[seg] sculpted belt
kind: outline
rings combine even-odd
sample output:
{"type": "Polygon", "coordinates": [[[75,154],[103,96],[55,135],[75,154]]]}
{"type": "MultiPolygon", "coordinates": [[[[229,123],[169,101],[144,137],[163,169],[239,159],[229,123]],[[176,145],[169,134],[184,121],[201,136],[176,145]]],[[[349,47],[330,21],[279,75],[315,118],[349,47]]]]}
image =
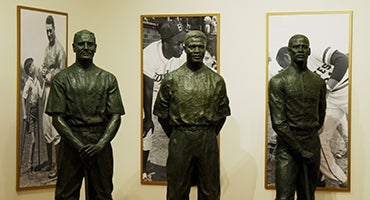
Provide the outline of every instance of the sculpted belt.
{"type": "Polygon", "coordinates": [[[106,126],[98,125],[96,126],[70,126],[73,132],[76,133],[76,136],[81,139],[81,140],[89,143],[92,142],[97,142],[103,134],[106,128],[106,126]]]}
{"type": "Polygon", "coordinates": [[[214,130],[215,128],[215,126],[211,125],[185,125],[183,126],[173,126],[174,130],[183,131],[189,131],[193,132],[202,131],[214,130]]]}
{"type": "Polygon", "coordinates": [[[316,128],[311,128],[313,127],[309,128],[304,128],[290,127],[290,130],[295,133],[303,133],[301,134],[308,133],[317,132],[318,129],[316,128]]]}

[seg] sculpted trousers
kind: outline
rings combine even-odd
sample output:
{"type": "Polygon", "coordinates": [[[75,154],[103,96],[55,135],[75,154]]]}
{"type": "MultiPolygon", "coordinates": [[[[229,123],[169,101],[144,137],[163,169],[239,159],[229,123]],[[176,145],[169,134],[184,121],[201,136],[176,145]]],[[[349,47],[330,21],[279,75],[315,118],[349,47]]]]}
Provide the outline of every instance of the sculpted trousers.
{"type": "Polygon", "coordinates": [[[167,162],[167,178],[168,182],[167,191],[167,200],[188,200],[191,186],[194,181],[198,187],[198,200],[220,200],[219,157],[219,153],[217,141],[217,137],[213,128],[190,129],[174,128],[173,132],[172,132],[169,144],[169,154],[167,162]]]}
{"type": "Polygon", "coordinates": [[[308,195],[312,198],[308,200],[314,200],[315,198],[314,194],[317,183],[319,179],[320,151],[320,141],[317,132],[301,132],[297,131],[294,133],[304,149],[309,151],[314,154],[314,163],[306,163],[301,159],[299,155],[294,155],[281,138],[278,138],[278,141],[275,154],[276,162],[276,200],[294,200],[295,191],[297,191],[297,200],[307,200],[306,196],[308,195]],[[306,165],[306,170],[304,170],[304,165],[306,165]],[[306,177],[305,172],[308,172],[306,177]],[[305,189],[308,188],[308,191],[305,189]]]}
{"type": "MultiPolygon", "coordinates": [[[[83,179],[85,176],[85,183],[87,186],[87,192],[89,196],[88,200],[111,200],[112,198],[111,194],[113,190],[113,185],[112,181],[113,173],[113,156],[112,149],[110,144],[101,150],[98,154],[87,160],[81,159],[78,152],[66,141],[62,137],[60,144],[58,155],[58,164],[57,169],[58,177],[56,186],[55,199],[58,200],[79,200],[81,184],[83,179]]],[[[96,142],[97,138],[93,130],[89,132],[80,131],[80,135],[84,138],[85,142],[96,142]]]]}

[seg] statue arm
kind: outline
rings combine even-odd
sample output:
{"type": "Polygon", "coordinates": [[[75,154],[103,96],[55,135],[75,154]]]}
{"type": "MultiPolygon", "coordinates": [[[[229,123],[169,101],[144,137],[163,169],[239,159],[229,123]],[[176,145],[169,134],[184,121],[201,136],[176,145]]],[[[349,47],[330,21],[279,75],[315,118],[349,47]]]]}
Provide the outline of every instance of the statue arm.
{"type": "Polygon", "coordinates": [[[285,106],[286,102],[284,93],[282,87],[280,86],[284,84],[279,80],[275,80],[271,79],[268,90],[269,96],[269,107],[273,130],[277,133],[278,137],[284,141],[284,142],[293,153],[297,154],[301,154],[304,150],[298,141],[293,133],[291,133],[290,128],[286,114],[285,106]]]}
{"type": "Polygon", "coordinates": [[[70,127],[66,122],[62,116],[62,114],[56,114],[52,115],[52,123],[55,128],[60,135],[67,139],[67,140],[72,146],[74,148],[78,151],[79,151],[83,148],[84,144],[77,138],[70,127]]]}
{"type": "Polygon", "coordinates": [[[219,114],[220,119],[217,122],[215,131],[216,135],[218,135],[222,128],[226,120],[226,116],[228,116],[232,113],[231,112],[229,105],[229,100],[227,96],[226,87],[226,85],[224,81],[220,82],[222,83],[220,87],[221,89],[220,95],[219,114]]]}
{"type": "Polygon", "coordinates": [[[115,136],[118,131],[119,128],[121,123],[121,115],[119,114],[112,114],[110,121],[109,121],[107,126],[103,135],[100,139],[97,144],[102,146],[103,147],[110,143],[115,136]]]}

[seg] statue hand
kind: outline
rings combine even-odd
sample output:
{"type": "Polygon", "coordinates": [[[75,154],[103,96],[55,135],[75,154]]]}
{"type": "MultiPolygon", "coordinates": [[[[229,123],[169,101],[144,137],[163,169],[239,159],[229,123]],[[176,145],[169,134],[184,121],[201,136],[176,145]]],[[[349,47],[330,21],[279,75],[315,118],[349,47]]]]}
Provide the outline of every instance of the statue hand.
{"type": "Polygon", "coordinates": [[[83,147],[82,148],[79,153],[80,153],[80,157],[84,159],[88,159],[95,155],[96,153],[100,152],[103,148],[104,147],[98,144],[88,144],[83,147]]]}
{"type": "Polygon", "coordinates": [[[143,137],[146,137],[147,133],[152,129],[153,132],[154,129],[154,124],[152,120],[153,119],[148,119],[144,118],[143,129],[143,137]]]}
{"type": "Polygon", "coordinates": [[[311,152],[303,150],[301,153],[302,158],[305,163],[310,164],[308,163],[313,163],[314,161],[314,154],[311,152]]]}

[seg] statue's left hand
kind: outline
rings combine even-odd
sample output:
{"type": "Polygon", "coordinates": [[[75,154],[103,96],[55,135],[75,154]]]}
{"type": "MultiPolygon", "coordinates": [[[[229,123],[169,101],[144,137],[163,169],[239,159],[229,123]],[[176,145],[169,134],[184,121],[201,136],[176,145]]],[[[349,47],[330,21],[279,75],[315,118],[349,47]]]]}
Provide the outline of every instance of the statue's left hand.
{"type": "Polygon", "coordinates": [[[84,159],[86,159],[90,158],[103,149],[103,146],[99,144],[88,144],[84,146],[80,151],[80,157],[84,159]]]}

